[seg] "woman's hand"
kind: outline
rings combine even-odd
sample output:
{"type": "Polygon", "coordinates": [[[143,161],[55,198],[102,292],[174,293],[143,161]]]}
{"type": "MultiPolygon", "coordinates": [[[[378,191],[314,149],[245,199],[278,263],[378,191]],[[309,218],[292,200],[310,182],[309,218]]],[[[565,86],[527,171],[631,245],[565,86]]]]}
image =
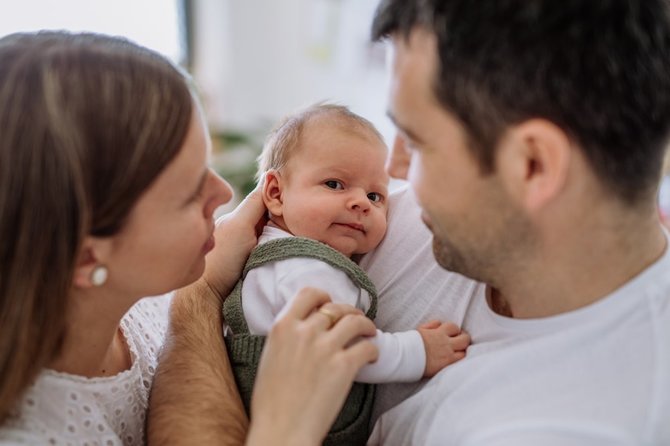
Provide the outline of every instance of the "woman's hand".
{"type": "Polygon", "coordinates": [[[251,405],[251,427],[247,445],[278,443],[297,445],[316,445],[322,442],[343,404],[357,372],[364,365],[377,359],[378,351],[371,342],[358,339],[363,336],[373,336],[377,333],[373,322],[364,316],[362,312],[348,305],[331,303],[326,292],[311,288],[305,288],[298,295],[287,312],[273,327],[267,339],[259,367],[251,405]]]}
{"type": "Polygon", "coordinates": [[[215,293],[221,301],[228,295],[239,278],[244,265],[251,251],[257,244],[258,235],[266,221],[266,214],[267,210],[263,202],[261,193],[262,189],[262,181],[258,186],[240,203],[234,211],[221,217],[217,222],[214,233],[215,239],[215,248],[207,255],[205,272],[203,276],[204,280],[215,293]]]}

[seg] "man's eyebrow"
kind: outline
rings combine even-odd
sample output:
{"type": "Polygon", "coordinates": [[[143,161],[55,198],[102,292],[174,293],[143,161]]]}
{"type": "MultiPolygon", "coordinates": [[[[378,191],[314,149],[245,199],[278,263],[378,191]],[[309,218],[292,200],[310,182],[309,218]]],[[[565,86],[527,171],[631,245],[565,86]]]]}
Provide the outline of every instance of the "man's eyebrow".
{"type": "Polygon", "coordinates": [[[405,126],[398,122],[397,118],[394,115],[391,110],[387,110],[386,114],[391,121],[398,130],[413,142],[420,144],[422,143],[422,139],[418,137],[415,133],[405,126]]]}

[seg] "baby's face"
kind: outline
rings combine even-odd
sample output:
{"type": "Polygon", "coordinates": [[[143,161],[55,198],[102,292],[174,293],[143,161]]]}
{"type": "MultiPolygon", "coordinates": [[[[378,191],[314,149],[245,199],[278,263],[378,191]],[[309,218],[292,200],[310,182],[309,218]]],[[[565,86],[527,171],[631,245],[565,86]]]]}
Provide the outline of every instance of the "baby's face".
{"type": "Polygon", "coordinates": [[[301,139],[301,146],[288,162],[283,174],[282,201],[282,216],[287,229],[294,235],[312,238],[327,244],[347,256],[366,253],[378,245],[386,232],[387,199],[389,178],[385,170],[386,146],[373,135],[358,129],[352,129],[337,125],[311,123],[304,129],[301,139]]]}

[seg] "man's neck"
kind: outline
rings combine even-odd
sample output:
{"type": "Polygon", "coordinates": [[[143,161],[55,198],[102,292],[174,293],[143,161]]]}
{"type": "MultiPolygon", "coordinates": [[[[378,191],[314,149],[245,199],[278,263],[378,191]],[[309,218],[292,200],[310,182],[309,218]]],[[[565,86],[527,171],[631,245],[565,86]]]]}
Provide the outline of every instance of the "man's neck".
{"type": "Polygon", "coordinates": [[[659,259],[668,248],[665,234],[657,218],[650,218],[626,231],[618,229],[608,230],[605,226],[598,231],[572,231],[565,237],[546,240],[535,258],[530,260],[525,267],[518,268],[513,272],[508,271],[497,286],[489,292],[488,300],[492,310],[501,315],[517,318],[538,318],[552,316],[578,309],[602,299],[631,280],[659,259]]]}

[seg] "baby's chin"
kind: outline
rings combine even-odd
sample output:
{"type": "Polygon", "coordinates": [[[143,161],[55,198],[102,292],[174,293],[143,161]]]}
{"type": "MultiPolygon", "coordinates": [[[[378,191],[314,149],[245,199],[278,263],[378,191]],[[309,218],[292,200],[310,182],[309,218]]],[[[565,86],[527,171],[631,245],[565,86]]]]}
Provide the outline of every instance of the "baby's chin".
{"type": "Polygon", "coordinates": [[[332,240],[330,241],[324,241],[324,243],[346,256],[350,258],[357,253],[358,244],[353,241],[332,240]]]}

